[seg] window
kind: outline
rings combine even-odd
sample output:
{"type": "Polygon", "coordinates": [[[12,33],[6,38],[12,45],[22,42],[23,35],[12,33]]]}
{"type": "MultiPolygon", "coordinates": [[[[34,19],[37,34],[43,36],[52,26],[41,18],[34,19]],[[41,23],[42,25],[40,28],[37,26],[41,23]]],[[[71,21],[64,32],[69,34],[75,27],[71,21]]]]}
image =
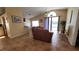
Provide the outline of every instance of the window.
{"type": "Polygon", "coordinates": [[[54,12],[50,12],[48,15],[48,17],[55,16],[56,16],[56,13],[54,12]]]}
{"type": "Polygon", "coordinates": [[[56,32],[58,29],[58,20],[59,16],[58,18],[55,12],[51,12],[48,14],[49,22],[49,32],[56,32]]]}
{"type": "Polygon", "coordinates": [[[32,22],[32,27],[38,27],[39,25],[39,21],[37,20],[33,21],[32,22]]]}

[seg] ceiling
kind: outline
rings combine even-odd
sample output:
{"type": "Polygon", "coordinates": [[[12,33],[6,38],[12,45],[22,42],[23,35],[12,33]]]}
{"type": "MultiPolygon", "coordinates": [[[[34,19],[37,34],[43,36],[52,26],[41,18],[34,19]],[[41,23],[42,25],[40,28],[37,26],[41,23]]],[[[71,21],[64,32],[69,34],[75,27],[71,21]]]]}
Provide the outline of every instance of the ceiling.
{"type": "Polygon", "coordinates": [[[27,19],[29,19],[43,13],[51,10],[58,9],[67,9],[64,7],[57,7],[59,8],[55,7],[24,7],[22,8],[23,14],[23,16],[27,19]]]}

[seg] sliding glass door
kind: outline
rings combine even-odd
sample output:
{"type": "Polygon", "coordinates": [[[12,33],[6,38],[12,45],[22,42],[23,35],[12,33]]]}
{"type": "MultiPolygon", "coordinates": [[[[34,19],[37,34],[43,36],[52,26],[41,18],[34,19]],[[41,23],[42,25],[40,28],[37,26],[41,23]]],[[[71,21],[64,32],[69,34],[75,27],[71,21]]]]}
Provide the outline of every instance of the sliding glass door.
{"type": "Polygon", "coordinates": [[[49,32],[57,32],[58,30],[58,29],[59,17],[55,16],[57,17],[49,17],[49,32]]]}

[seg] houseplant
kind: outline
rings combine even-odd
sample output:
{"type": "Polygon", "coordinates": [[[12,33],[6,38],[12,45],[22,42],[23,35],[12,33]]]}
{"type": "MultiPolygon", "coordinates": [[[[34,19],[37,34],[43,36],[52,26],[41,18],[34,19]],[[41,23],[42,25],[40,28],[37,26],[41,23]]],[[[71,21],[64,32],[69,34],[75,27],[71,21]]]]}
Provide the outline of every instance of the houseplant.
{"type": "Polygon", "coordinates": [[[65,31],[65,29],[66,21],[62,21],[60,22],[61,26],[61,33],[64,33],[65,31]]]}

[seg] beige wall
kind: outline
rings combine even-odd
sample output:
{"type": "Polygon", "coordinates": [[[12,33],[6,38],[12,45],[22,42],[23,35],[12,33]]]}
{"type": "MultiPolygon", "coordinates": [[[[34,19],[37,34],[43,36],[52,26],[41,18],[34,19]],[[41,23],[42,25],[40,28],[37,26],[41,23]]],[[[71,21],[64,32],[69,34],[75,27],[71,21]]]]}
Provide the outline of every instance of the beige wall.
{"type": "Polygon", "coordinates": [[[6,8],[7,18],[7,20],[9,24],[9,37],[11,38],[15,38],[13,37],[19,36],[23,34],[24,34],[24,30],[23,17],[21,12],[21,8],[13,7],[8,8],[10,7],[6,8]],[[21,17],[21,23],[13,23],[12,20],[11,16],[17,16],[21,17]]]}
{"type": "Polygon", "coordinates": [[[64,11],[64,9],[62,10],[52,10],[57,14],[55,15],[60,16],[60,21],[66,21],[67,12],[66,8],[64,11]]]}
{"type": "MultiPolygon", "coordinates": [[[[67,11],[67,9],[62,9],[64,10],[54,10],[51,12],[55,12],[57,16],[60,16],[60,21],[66,21],[67,11]]],[[[47,12],[46,15],[42,15],[32,19],[33,20],[39,20],[40,26],[43,27],[44,25],[44,17],[47,17],[47,14],[50,12],[47,12]]]]}
{"type": "Polygon", "coordinates": [[[4,35],[3,29],[4,28],[0,27],[0,36],[4,35]]]}
{"type": "Polygon", "coordinates": [[[2,23],[0,18],[0,25],[2,23]]]}

